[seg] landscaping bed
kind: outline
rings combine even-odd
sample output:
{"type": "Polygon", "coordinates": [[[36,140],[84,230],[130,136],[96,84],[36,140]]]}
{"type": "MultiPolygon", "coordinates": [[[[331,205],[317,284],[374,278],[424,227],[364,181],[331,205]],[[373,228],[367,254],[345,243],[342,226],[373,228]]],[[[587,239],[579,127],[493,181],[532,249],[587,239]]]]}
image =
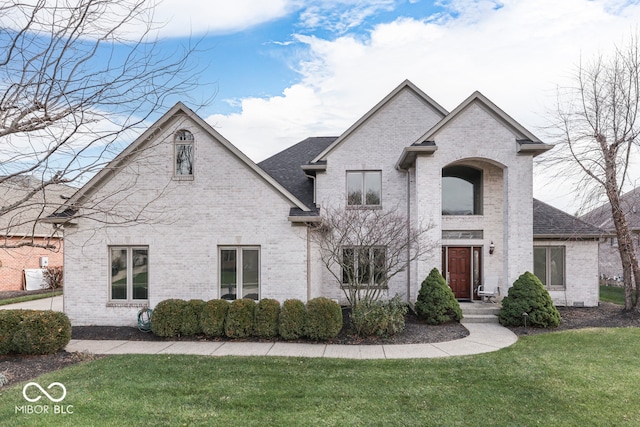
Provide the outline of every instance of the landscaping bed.
{"type": "MultiPolygon", "coordinates": [[[[640,313],[625,313],[619,305],[601,302],[599,307],[591,308],[559,308],[562,319],[558,329],[544,329],[515,327],[510,329],[518,335],[529,335],[556,331],[594,327],[640,327],[640,313]]],[[[405,331],[391,338],[373,338],[361,339],[354,336],[345,329],[334,339],[328,342],[338,344],[398,344],[440,342],[463,338],[469,333],[462,325],[456,322],[435,326],[425,324],[414,316],[408,315],[405,331]]],[[[44,373],[52,371],[86,360],[90,360],[100,356],[77,353],[68,353],[63,351],[52,355],[32,356],[0,356],[0,373],[8,379],[10,384],[34,378],[44,373]]],[[[140,332],[136,328],[122,327],[73,327],[72,332],[72,339],[110,339],[159,341],[164,340],[149,333],[140,332]]],[[[189,339],[205,339],[199,337],[189,339]]]]}

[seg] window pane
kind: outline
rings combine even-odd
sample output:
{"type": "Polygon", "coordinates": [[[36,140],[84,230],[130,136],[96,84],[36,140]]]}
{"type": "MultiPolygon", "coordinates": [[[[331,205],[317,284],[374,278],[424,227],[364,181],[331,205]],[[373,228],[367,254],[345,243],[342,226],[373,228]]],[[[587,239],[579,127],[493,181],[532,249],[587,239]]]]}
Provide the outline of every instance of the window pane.
{"type": "Polygon", "coordinates": [[[354,249],[348,248],[344,248],[342,251],[343,261],[342,259],[343,269],[343,280],[342,278],[343,283],[351,283],[352,279],[353,279],[354,269],[355,260],[354,255],[354,249]]]}
{"type": "Polygon", "coordinates": [[[221,299],[231,300],[235,300],[237,296],[237,278],[236,249],[224,249],[220,251],[221,255],[221,265],[220,269],[221,273],[220,281],[221,285],[221,299]]]}
{"type": "Polygon", "coordinates": [[[193,144],[176,144],[176,175],[193,175],[193,144]]]}
{"type": "Polygon", "coordinates": [[[564,286],[564,247],[553,247],[549,248],[550,256],[550,286],[564,286]]]}
{"type": "Polygon", "coordinates": [[[365,192],[366,196],[365,205],[381,205],[381,172],[365,172],[364,176],[365,182],[365,192]]]}
{"type": "Polygon", "coordinates": [[[534,248],[534,274],[541,280],[542,284],[546,286],[547,268],[547,248],[534,248]]]}
{"type": "Polygon", "coordinates": [[[119,248],[111,248],[111,299],[127,299],[127,250],[119,248]]]}
{"type": "Polygon", "coordinates": [[[371,280],[371,262],[370,253],[369,249],[358,249],[358,282],[362,284],[369,284],[371,280]]]}
{"type": "Polygon", "coordinates": [[[373,250],[373,262],[374,278],[374,282],[377,284],[383,283],[385,278],[386,264],[386,259],[385,250],[382,248],[377,248],[373,250]]]}
{"type": "Polygon", "coordinates": [[[148,249],[133,249],[132,253],[133,275],[133,282],[132,287],[133,299],[148,299],[148,249]]]}
{"type": "Polygon", "coordinates": [[[258,300],[259,292],[259,251],[256,249],[244,249],[242,252],[242,279],[242,290],[243,298],[258,300]]]}
{"type": "Polygon", "coordinates": [[[363,205],[362,194],[363,190],[362,186],[363,186],[362,174],[359,172],[347,172],[347,205],[363,205]]]}
{"type": "Polygon", "coordinates": [[[442,176],[442,215],[482,215],[482,171],[471,167],[463,166],[452,166],[443,169],[442,176]]]}

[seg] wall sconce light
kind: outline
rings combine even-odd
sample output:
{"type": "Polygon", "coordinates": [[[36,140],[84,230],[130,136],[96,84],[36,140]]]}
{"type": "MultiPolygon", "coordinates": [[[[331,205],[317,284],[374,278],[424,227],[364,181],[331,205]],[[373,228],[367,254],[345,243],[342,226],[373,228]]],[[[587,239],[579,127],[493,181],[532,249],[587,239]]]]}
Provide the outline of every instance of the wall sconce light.
{"type": "Polygon", "coordinates": [[[495,246],[493,241],[491,241],[489,247],[489,254],[493,254],[495,250],[495,246]]]}

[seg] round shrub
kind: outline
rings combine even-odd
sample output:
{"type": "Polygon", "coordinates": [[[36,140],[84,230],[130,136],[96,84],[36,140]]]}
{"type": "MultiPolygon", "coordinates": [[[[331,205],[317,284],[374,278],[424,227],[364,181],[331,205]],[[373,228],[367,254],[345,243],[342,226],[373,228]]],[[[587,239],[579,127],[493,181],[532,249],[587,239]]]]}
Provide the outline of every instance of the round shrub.
{"type": "Polygon", "coordinates": [[[23,315],[26,310],[0,310],[0,355],[8,354],[13,352],[13,338],[19,324],[23,315]]]}
{"type": "Polygon", "coordinates": [[[256,304],[254,300],[248,299],[238,299],[231,302],[225,321],[225,335],[230,338],[245,338],[251,336],[253,330],[254,316],[256,304]]]}
{"type": "Polygon", "coordinates": [[[224,325],[230,304],[227,300],[219,299],[216,299],[206,302],[203,308],[201,316],[201,328],[204,334],[213,337],[223,337],[225,334],[224,325]]]}
{"type": "Polygon", "coordinates": [[[31,355],[40,354],[53,354],[63,349],[69,342],[71,338],[71,324],[66,314],[47,310],[23,310],[20,316],[21,318],[13,334],[12,341],[12,352],[31,355]]]}
{"type": "Polygon", "coordinates": [[[183,336],[192,336],[202,333],[201,322],[201,314],[205,304],[205,301],[198,299],[193,299],[186,302],[186,303],[183,307],[180,323],[180,334],[183,336]]]}
{"type": "Polygon", "coordinates": [[[262,299],[257,304],[255,309],[253,334],[257,337],[269,339],[278,336],[278,323],[280,312],[280,303],[273,299],[262,299]]]}
{"type": "Polygon", "coordinates": [[[514,282],[507,295],[502,301],[502,307],[499,313],[499,320],[502,325],[509,326],[524,326],[524,318],[523,313],[527,313],[527,326],[546,328],[559,326],[560,320],[560,314],[554,305],[548,292],[538,278],[530,272],[525,272],[514,282]]]}
{"type": "Polygon", "coordinates": [[[405,317],[408,311],[407,305],[401,300],[399,296],[396,296],[388,301],[373,301],[363,300],[357,303],[352,312],[351,317],[351,323],[357,335],[361,337],[376,336],[381,336],[385,337],[392,336],[404,330],[405,326],[405,317]]]}
{"type": "Polygon", "coordinates": [[[319,297],[308,301],[306,308],[305,335],[314,340],[324,340],[336,337],[342,329],[343,323],[342,311],[339,304],[329,299],[323,297],[319,297]]]}
{"type": "Polygon", "coordinates": [[[295,299],[289,299],[284,302],[281,309],[279,321],[279,333],[281,337],[287,340],[291,340],[298,339],[304,336],[305,332],[305,325],[306,311],[304,303],[302,301],[295,299]]]}
{"type": "Polygon", "coordinates": [[[180,333],[184,309],[187,304],[186,301],[178,299],[168,299],[159,302],[154,309],[151,321],[151,329],[154,334],[161,337],[177,337],[180,333]]]}
{"type": "Polygon", "coordinates": [[[428,276],[422,283],[415,306],[417,314],[429,324],[442,324],[451,321],[459,321],[462,317],[462,312],[459,304],[455,297],[451,288],[447,285],[446,281],[440,273],[437,268],[433,268],[428,276]]]}

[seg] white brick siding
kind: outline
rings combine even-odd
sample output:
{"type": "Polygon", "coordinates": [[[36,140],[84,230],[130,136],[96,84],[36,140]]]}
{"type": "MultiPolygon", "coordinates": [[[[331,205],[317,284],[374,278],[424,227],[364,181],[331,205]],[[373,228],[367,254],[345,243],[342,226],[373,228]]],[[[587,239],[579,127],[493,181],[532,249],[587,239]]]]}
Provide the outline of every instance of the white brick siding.
{"type": "Polygon", "coordinates": [[[599,301],[598,258],[598,242],[591,240],[580,241],[572,240],[565,241],[553,240],[542,240],[536,239],[533,246],[561,246],[565,247],[565,275],[566,285],[564,290],[550,290],[549,292],[555,305],[562,306],[572,306],[576,305],[588,307],[592,307],[597,306],[599,301]]]}
{"type": "Polygon", "coordinates": [[[74,325],[135,325],[138,306],[114,307],[109,304],[109,245],[140,245],[149,247],[149,305],[152,309],[159,301],[169,298],[206,299],[219,298],[218,245],[247,246],[260,246],[261,297],[278,299],[297,298],[305,301],[307,297],[307,264],[306,227],[294,226],[287,220],[291,204],[224,147],[188,119],[183,119],[156,136],[153,147],[135,158],[100,189],[87,204],[110,211],[114,222],[140,214],[141,221],[135,225],[125,220],[121,227],[113,223],[108,225],[80,217],[77,226],[66,227],[65,274],[65,310],[74,325]],[[173,132],[181,128],[189,129],[195,136],[194,181],[173,181],[173,132]]]}

